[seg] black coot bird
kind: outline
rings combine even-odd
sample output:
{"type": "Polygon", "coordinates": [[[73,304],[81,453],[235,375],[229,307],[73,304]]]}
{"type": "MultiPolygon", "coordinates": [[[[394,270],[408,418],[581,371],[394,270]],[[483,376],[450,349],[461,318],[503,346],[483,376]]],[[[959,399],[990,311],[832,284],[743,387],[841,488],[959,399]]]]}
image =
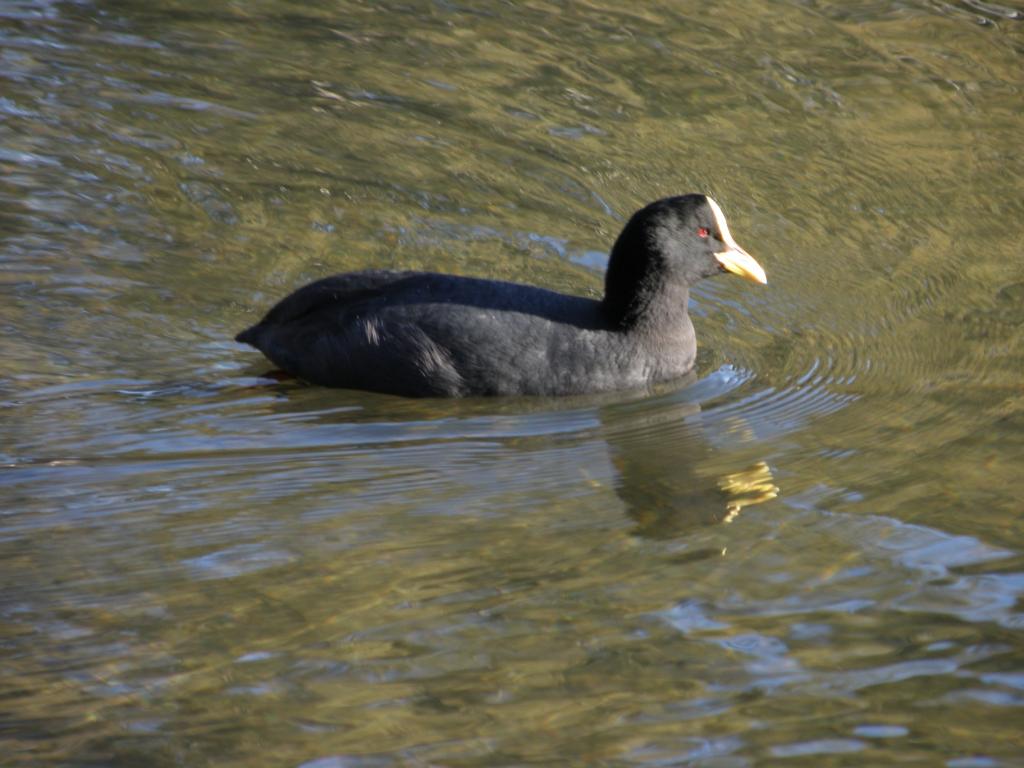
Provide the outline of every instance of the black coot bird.
{"type": "Polygon", "coordinates": [[[692,194],[658,200],[632,215],[611,250],[602,300],[563,294],[527,285],[434,273],[374,270],[335,275],[306,285],[277,303],[260,322],[237,335],[236,340],[254,346],[283,371],[315,384],[410,396],[567,395],[642,387],[684,375],[695,365],[696,337],[687,309],[690,287],[703,278],[726,271],[766,284],[765,272],[755,260],[734,242],[719,204],[706,195],[692,194]]]}

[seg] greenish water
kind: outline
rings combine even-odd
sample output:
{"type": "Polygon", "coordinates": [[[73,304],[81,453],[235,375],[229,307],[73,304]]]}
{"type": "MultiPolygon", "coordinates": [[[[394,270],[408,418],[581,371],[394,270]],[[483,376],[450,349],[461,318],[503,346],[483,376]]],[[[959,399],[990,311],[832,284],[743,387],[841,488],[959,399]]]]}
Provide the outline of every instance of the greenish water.
{"type": "Polygon", "coordinates": [[[959,768],[1024,765],[1024,254],[1024,7],[976,0],[755,3],[355,2],[7,1],[0,13],[0,764],[14,766],[602,766],[935,765],[959,768]],[[264,381],[259,356],[229,340],[280,296],[310,278],[367,266],[432,269],[519,280],[584,294],[600,291],[604,253],[630,212],[658,196],[709,191],[726,209],[735,236],[768,270],[767,288],[725,278],[701,284],[691,308],[702,349],[695,377],[650,395],[576,400],[416,401],[264,381]]]}

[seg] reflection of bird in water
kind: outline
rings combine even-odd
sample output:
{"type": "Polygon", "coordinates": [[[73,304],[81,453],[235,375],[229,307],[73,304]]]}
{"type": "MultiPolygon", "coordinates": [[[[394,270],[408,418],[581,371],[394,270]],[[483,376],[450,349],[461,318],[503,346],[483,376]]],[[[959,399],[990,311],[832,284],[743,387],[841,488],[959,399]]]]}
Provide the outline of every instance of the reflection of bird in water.
{"type": "Polygon", "coordinates": [[[641,477],[631,474],[630,464],[617,459],[613,463],[619,471],[615,487],[616,492],[627,505],[629,514],[638,524],[638,533],[656,538],[676,536],[688,529],[708,525],[733,522],[743,509],[777,498],[779,491],[769,467],[764,461],[718,478],[701,476],[696,469],[692,472],[666,468],[666,472],[659,476],[646,473],[641,477]]]}
{"type": "Polygon", "coordinates": [[[605,439],[611,453],[611,461],[617,472],[614,482],[615,492],[627,506],[628,513],[637,523],[638,533],[657,538],[678,536],[689,529],[734,521],[743,509],[776,498],[779,492],[768,464],[760,461],[748,467],[720,476],[704,470],[716,452],[704,433],[699,406],[693,403],[665,402],[664,397],[642,402],[608,407],[602,413],[605,439]]]}

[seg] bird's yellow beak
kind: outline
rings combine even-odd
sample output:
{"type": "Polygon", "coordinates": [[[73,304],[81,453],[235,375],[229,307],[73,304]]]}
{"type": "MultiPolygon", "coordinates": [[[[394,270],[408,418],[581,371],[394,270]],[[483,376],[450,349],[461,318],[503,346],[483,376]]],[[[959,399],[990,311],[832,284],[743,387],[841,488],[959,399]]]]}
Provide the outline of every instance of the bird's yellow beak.
{"type": "Polygon", "coordinates": [[[711,197],[705,197],[717,223],[722,240],[726,247],[725,251],[715,254],[716,259],[723,269],[761,284],[767,284],[766,274],[757,261],[733,240],[723,213],[719,205],[711,197]]]}
{"type": "Polygon", "coordinates": [[[730,246],[726,251],[715,254],[715,258],[725,270],[761,284],[766,284],[767,280],[765,272],[755,259],[733,242],[726,244],[730,246]]]}

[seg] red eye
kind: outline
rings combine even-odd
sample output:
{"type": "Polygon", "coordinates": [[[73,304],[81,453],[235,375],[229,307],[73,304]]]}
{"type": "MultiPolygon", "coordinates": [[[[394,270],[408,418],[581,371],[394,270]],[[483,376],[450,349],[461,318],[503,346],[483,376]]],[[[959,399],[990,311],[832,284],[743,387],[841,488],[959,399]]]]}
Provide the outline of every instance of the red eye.
{"type": "Polygon", "coordinates": [[[697,232],[698,236],[702,238],[707,238],[709,235],[709,230],[704,227],[698,227],[697,232]]]}

